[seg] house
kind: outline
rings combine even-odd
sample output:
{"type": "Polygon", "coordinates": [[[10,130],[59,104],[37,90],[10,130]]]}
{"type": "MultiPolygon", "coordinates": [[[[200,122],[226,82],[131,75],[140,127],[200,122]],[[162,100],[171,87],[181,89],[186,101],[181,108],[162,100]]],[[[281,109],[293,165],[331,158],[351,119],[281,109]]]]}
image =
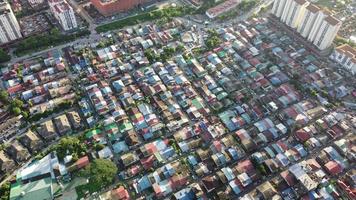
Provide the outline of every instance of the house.
{"type": "Polygon", "coordinates": [[[57,128],[59,134],[61,135],[65,135],[71,132],[71,127],[67,117],[63,113],[63,115],[57,117],[53,120],[57,128]]]}
{"type": "Polygon", "coordinates": [[[262,184],[256,187],[257,191],[262,195],[264,199],[272,199],[273,196],[277,194],[277,191],[276,190],[269,181],[267,181],[262,184]]]}
{"type": "Polygon", "coordinates": [[[200,199],[200,197],[204,194],[199,184],[195,183],[193,183],[187,187],[175,193],[174,194],[174,199],[177,200],[183,200],[196,199],[200,199]]]}
{"type": "Polygon", "coordinates": [[[210,175],[212,176],[207,176],[202,179],[202,183],[206,191],[209,193],[211,192],[221,185],[221,183],[216,175],[210,175]]]}
{"type": "Polygon", "coordinates": [[[74,129],[78,129],[82,126],[81,122],[81,118],[79,114],[77,113],[79,112],[73,111],[70,112],[69,113],[68,111],[67,116],[74,129]]]}
{"type": "Polygon", "coordinates": [[[9,155],[18,162],[22,162],[27,160],[29,159],[31,155],[29,154],[28,150],[23,147],[18,141],[16,141],[12,143],[6,150],[9,155]]]}
{"type": "Polygon", "coordinates": [[[131,152],[127,153],[121,156],[120,159],[125,167],[126,167],[134,163],[139,159],[137,155],[131,152]]]}
{"type": "Polygon", "coordinates": [[[55,139],[57,136],[57,134],[53,123],[52,120],[49,120],[41,124],[38,130],[39,135],[45,140],[47,141],[51,141],[55,139]]]}
{"type": "Polygon", "coordinates": [[[327,162],[324,166],[326,170],[329,174],[333,176],[338,174],[342,172],[343,170],[342,166],[337,162],[333,161],[328,161],[330,162],[327,162]]]}
{"type": "Polygon", "coordinates": [[[9,170],[13,170],[15,167],[15,162],[7,156],[5,152],[4,151],[0,151],[0,168],[1,172],[6,172],[4,173],[11,171],[9,170]]]}
{"type": "Polygon", "coordinates": [[[111,192],[111,196],[112,200],[130,200],[130,197],[128,192],[123,186],[119,186],[118,188],[112,190],[111,192]]]}
{"type": "Polygon", "coordinates": [[[28,130],[19,140],[21,143],[22,144],[32,152],[36,152],[40,150],[44,147],[44,144],[42,140],[30,129],[28,129],[28,130]]]}

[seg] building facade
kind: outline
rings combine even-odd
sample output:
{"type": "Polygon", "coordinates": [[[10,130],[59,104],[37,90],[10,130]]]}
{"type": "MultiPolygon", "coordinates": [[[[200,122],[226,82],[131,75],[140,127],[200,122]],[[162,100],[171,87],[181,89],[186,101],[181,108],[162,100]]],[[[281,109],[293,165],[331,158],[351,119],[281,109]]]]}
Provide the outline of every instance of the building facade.
{"type": "Polygon", "coordinates": [[[297,31],[305,38],[307,38],[310,34],[313,27],[315,26],[316,20],[319,15],[320,8],[316,6],[313,4],[309,4],[306,8],[304,13],[303,13],[301,17],[301,21],[298,27],[297,26],[297,31]]]}
{"type": "Polygon", "coordinates": [[[330,59],[331,59],[338,63],[347,70],[351,72],[353,74],[351,75],[356,75],[356,49],[352,48],[352,47],[346,44],[338,47],[334,50],[333,54],[330,55],[330,59]]]}
{"type": "Polygon", "coordinates": [[[44,3],[44,0],[29,0],[27,1],[31,4],[29,5],[38,5],[44,3]]]}
{"type": "Polygon", "coordinates": [[[78,26],[73,8],[64,0],[51,0],[47,1],[49,2],[50,9],[55,18],[57,19],[62,28],[66,31],[68,31],[77,28],[78,26]]]}
{"type": "Polygon", "coordinates": [[[19,24],[13,12],[9,3],[5,1],[1,0],[0,1],[0,44],[4,44],[23,37],[21,33],[19,24]]]}
{"type": "Polygon", "coordinates": [[[313,40],[313,44],[322,50],[326,49],[331,46],[333,41],[337,34],[337,33],[341,26],[341,21],[330,15],[325,18],[324,19],[321,24],[319,30],[316,35],[315,39],[313,40]]]}
{"type": "Polygon", "coordinates": [[[292,28],[295,28],[300,24],[301,20],[302,17],[305,12],[305,7],[310,3],[304,0],[295,0],[293,1],[292,1],[290,5],[291,5],[290,11],[287,16],[286,23],[286,24],[292,28]]]}
{"type": "Polygon", "coordinates": [[[309,2],[305,0],[275,0],[272,9],[272,13],[284,23],[301,34],[305,38],[316,46],[319,50],[324,50],[330,47],[339,30],[341,26],[341,21],[332,16],[332,14],[326,11],[321,10],[320,8],[309,2]]]}
{"type": "Polygon", "coordinates": [[[99,12],[100,13],[105,16],[110,16],[116,14],[120,12],[124,12],[143,4],[150,1],[151,0],[91,0],[92,5],[96,8],[99,12]]]}

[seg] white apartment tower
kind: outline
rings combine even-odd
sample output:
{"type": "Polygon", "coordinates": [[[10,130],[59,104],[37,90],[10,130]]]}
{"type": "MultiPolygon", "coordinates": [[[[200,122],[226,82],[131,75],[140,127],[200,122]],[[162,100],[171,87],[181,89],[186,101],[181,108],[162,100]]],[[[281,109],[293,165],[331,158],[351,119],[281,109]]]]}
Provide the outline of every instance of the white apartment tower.
{"type": "Polygon", "coordinates": [[[18,22],[8,2],[1,0],[0,1],[0,44],[8,43],[9,42],[17,39],[22,38],[22,36],[18,22]]]}
{"type": "Polygon", "coordinates": [[[320,28],[321,24],[328,15],[329,13],[325,11],[321,10],[319,10],[317,14],[316,19],[314,23],[313,25],[312,23],[312,27],[310,33],[307,38],[310,42],[312,42],[314,41],[316,36],[319,31],[320,33],[320,28]]]}
{"type": "Polygon", "coordinates": [[[319,49],[323,50],[331,46],[332,43],[337,34],[337,33],[341,26],[341,21],[330,15],[325,18],[324,19],[321,24],[319,30],[316,35],[315,39],[313,40],[313,44],[317,46],[319,49]]]}
{"type": "Polygon", "coordinates": [[[48,0],[50,8],[50,9],[52,13],[58,21],[64,30],[67,31],[74,29],[78,27],[73,8],[64,0],[48,0]]]}
{"type": "Polygon", "coordinates": [[[306,9],[301,18],[301,22],[297,28],[297,31],[305,38],[306,38],[310,35],[311,31],[315,25],[316,24],[316,20],[319,15],[320,8],[316,6],[313,4],[309,4],[306,8],[306,9]]]}
{"type": "Polygon", "coordinates": [[[281,17],[284,10],[284,9],[286,2],[285,0],[275,0],[273,5],[272,12],[275,16],[280,17],[281,17]]]}
{"type": "MultiPolygon", "coordinates": [[[[288,15],[289,15],[291,8],[291,4],[293,0],[283,0],[281,1],[285,1],[284,6],[282,9],[282,14],[280,18],[282,22],[286,23],[288,15]]],[[[281,7],[283,5],[282,3],[281,7]]]]}
{"type": "Polygon", "coordinates": [[[296,28],[300,23],[302,15],[305,13],[305,7],[310,3],[304,0],[293,0],[290,5],[291,7],[288,14],[287,15],[286,24],[291,27],[294,28],[296,28]]]}
{"type": "Polygon", "coordinates": [[[277,17],[284,23],[299,32],[302,36],[308,40],[321,50],[327,49],[332,43],[337,34],[337,33],[341,26],[341,21],[332,16],[328,11],[323,11],[318,7],[311,3],[305,0],[275,0],[272,9],[272,13],[277,17]]]}

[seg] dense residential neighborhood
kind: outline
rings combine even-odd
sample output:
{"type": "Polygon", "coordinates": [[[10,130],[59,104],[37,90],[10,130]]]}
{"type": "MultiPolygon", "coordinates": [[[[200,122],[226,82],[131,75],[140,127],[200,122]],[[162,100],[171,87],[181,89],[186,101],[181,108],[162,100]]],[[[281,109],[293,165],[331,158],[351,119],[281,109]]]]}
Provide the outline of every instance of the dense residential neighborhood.
{"type": "MultiPolygon", "coordinates": [[[[300,0],[255,1],[249,5],[244,0],[212,1],[133,1],[127,4],[101,0],[95,1],[54,0],[25,2],[39,10],[49,11],[24,17],[27,21],[31,16],[52,15],[57,30],[50,30],[49,23],[40,27],[59,37],[63,34],[70,39],[45,49],[40,48],[28,54],[20,54],[1,65],[0,118],[0,157],[1,199],[19,200],[36,199],[108,199],[126,200],[133,199],[174,199],[178,200],[209,199],[355,199],[356,126],[355,49],[351,42],[340,45],[336,44],[338,30],[342,28],[343,20],[336,18],[340,15],[325,10],[319,3],[300,0]],[[83,24],[89,32],[89,36],[72,36],[80,33],[83,24]],[[120,12],[138,12],[132,16],[120,16],[120,12]],[[151,5],[165,8],[150,11],[151,5]],[[247,8],[244,12],[236,15],[236,10],[242,11],[247,8]]],[[[11,39],[9,27],[0,27],[1,43],[13,53],[19,43],[31,41],[35,31],[20,32],[25,39],[11,39]]],[[[0,15],[10,16],[9,22],[18,24],[13,12],[28,5],[20,1],[3,2],[6,9],[0,15]]]]}

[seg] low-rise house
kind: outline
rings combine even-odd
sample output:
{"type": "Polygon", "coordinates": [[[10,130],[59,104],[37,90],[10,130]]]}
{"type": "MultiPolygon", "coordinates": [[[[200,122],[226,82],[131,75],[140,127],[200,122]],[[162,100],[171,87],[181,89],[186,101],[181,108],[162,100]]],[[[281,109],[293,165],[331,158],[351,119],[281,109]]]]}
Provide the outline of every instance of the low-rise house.
{"type": "Polygon", "coordinates": [[[68,118],[72,125],[72,126],[74,129],[78,129],[82,126],[81,122],[81,118],[79,114],[77,113],[79,112],[74,111],[70,111],[72,112],[68,112],[67,115],[68,118]]]}
{"type": "Polygon", "coordinates": [[[38,130],[39,135],[47,141],[51,141],[55,139],[58,135],[57,134],[53,123],[52,120],[49,120],[41,124],[38,130]]]}
{"type": "Polygon", "coordinates": [[[32,152],[36,152],[40,150],[44,147],[44,144],[42,140],[30,129],[28,129],[28,131],[19,139],[22,144],[32,152]]]}
{"type": "Polygon", "coordinates": [[[61,135],[65,135],[71,132],[71,127],[69,122],[66,116],[67,115],[62,115],[57,117],[53,120],[57,128],[59,134],[61,135]]]}
{"type": "Polygon", "coordinates": [[[8,157],[4,151],[0,151],[0,168],[1,172],[5,172],[4,173],[8,172],[13,169],[14,169],[15,165],[16,165],[14,161],[8,157]]]}
{"type": "Polygon", "coordinates": [[[29,154],[28,150],[27,150],[17,141],[16,141],[10,145],[6,150],[9,155],[15,160],[19,163],[28,160],[30,158],[30,154],[29,154]]]}

